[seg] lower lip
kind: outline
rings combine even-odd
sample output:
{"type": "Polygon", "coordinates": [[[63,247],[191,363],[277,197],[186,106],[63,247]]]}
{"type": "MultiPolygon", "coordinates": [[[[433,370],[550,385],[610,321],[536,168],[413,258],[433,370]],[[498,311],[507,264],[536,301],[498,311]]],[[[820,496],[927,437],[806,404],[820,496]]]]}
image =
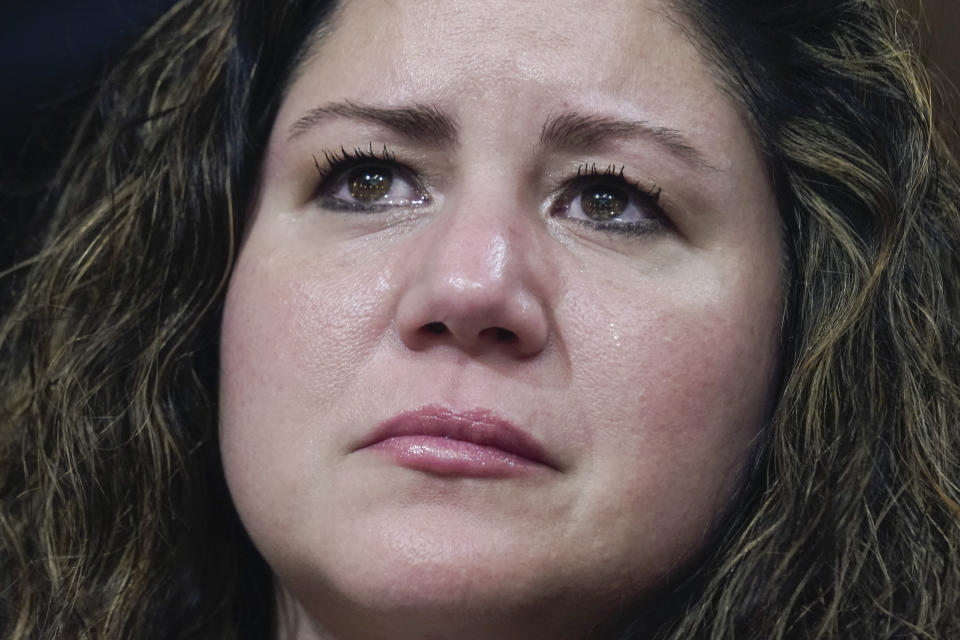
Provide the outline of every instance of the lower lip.
{"type": "Polygon", "coordinates": [[[401,466],[441,476],[459,476],[489,478],[513,477],[533,472],[544,465],[498,448],[444,437],[419,435],[389,437],[367,448],[384,453],[401,466]]]}

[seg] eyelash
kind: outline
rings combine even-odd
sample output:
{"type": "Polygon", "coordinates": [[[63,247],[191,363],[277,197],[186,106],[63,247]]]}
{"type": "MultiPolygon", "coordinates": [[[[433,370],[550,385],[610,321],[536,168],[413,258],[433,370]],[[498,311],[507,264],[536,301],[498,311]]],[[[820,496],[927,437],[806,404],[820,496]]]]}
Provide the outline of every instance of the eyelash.
{"type": "Polygon", "coordinates": [[[575,198],[587,187],[600,181],[626,190],[629,194],[636,195],[642,204],[650,209],[654,215],[654,219],[633,222],[617,221],[601,221],[570,218],[572,221],[592,229],[619,234],[632,235],[648,235],[664,230],[668,219],[659,202],[663,190],[655,185],[647,189],[638,181],[625,177],[625,165],[609,165],[602,169],[598,168],[596,163],[579,165],[575,176],[568,181],[557,194],[551,207],[551,215],[558,215],[560,210],[568,208],[575,198]]]}
{"type": "Polygon", "coordinates": [[[331,177],[338,177],[346,171],[366,162],[384,162],[400,166],[406,171],[410,169],[396,161],[396,157],[385,144],[381,151],[374,151],[371,142],[367,149],[356,147],[351,151],[342,146],[337,151],[324,151],[325,162],[323,167],[315,154],[313,157],[315,166],[321,180],[320,190],[327,186],[331,177]]]}
{"type": "MultiPolygon", "coordinates": [[[[571,177],[554,195],[550,207],[551,216],[560,215],[586,187],[600,180],[625,190],[635,197],[654,214],[654,219],[630,222],[622,221],[602,221],[573,218],[569,219],[587,228],[610,233],[628,235],[649,235],[663,230],[668,219],[659,203],[662,189],[655,185],[650,188],[642,187],[640,182],[626,178],[624,166],[609,165],[601,169],[594,163],[579,165],[575,176],[571,177]]],[[[412,184],[417,191],[428,201],[422,184],[415,178],[420,172],[406,164],[397,160],[395,154],[386,145],[375,151],[371,142],[367,148],[355,147],[351,150],[342,146],[337,150],[323,152],[323,163],[314,155],[314,163],[320,178],[320,183],[316,192],[320,198],[351,170],[369,163],[386,163],[399,170],[412,184]]],[[[323,206],[340,210],[373,212],[383,210],[376,205],[326,202],[323,206]]]]}
{"type": "Polygon", "coordinates": [[[421,173],[414,168],[397,160],[394,153],[385,145],[379,150],[375,150],[371,142],[366,148],[355,147],[351,150],[342,146],[337,150],[323,152],[323,161],[314,154],[313,158],[316,171],[320,177],[318,186],[314,193],[314,199],[318,206],[327,210],[354,213],[377,213],[404,206],[421,206],[430,202],[428,192],[417,178],[421,173]],[[343,183],[352,170],[366,166],[390,167],[392,172],[400,177],[409,187],[407,200],[385,202],[355,202],[335,196],[335,191],[343,188],[343,183]]]}

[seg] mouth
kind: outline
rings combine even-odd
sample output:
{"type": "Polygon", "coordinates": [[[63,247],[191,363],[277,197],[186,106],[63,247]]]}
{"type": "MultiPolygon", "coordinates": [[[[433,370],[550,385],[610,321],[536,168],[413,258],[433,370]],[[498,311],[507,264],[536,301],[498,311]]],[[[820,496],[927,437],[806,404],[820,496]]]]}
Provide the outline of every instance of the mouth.
{"type": "Polygon", "coordinates": [[[547,470],[558,470],[539,443],[525,431],[485,410],[461,412],[435,406],[427,406],[416,410],[402,413],[381,423],[360,444],[354,451],[364,450],[382,455],[401,466],[435,475],[492,478],[510,477],[547,470]]]}

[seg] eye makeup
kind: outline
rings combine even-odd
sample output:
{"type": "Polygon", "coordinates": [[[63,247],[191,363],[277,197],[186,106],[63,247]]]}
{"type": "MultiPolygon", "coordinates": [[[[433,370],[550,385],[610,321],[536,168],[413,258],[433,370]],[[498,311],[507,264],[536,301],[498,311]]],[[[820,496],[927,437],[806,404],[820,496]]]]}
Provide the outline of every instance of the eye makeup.
{"type": "Polygon", "coordinates": [[[579,165],[575,176],[565,182],[554,196],[548,210],[551,217],[562,217],[591,229],[617,234],[636,235],[647,235],[664,230],[668,220],[659,203],[662,190],[655,186],[646,189],[638,182],[625,177],[625,166],[609,165],[602,169],[593,163],[579,165]]]}
{"type": "Polygon", "coordinates": [[[316,201],[320,207],[329,210],[362,213],[374,213],[397,208],[420,207],[430,202],[427,191],[418,177],[417,171],[398,161],[386,145],[380,151],[375,151],[371,142],[367,149],[356,147],[352,151],[343,146],[337,151],[325,151],[323,163],[316,155],[312,159],[321,181],[316,192],[316,201]]]}
{"type": "MultiPolygon", "coordinates": [[[[386,144],[378,150],[370,142],[367,147],[341,148],[323,152],[322,157],[313,156],[315,168],[320,177],[315,199],[317,206],[328,211],[360,213],[376,213],[422,207],[434,201],[430,191],[425,185],[422,173],[408,163],[398,160],[396,155],[386,144]]],[[[546,198],[546,215],[604,233],[630,236],[649,235],[663,231],[668,227],[669,221],[660,204],[661,189],[654,185],[647,187],[627,176],[625,165],[599,166],[595,163],[578,165],[575,174],[561,180],[559,187],[546,198]]]]}

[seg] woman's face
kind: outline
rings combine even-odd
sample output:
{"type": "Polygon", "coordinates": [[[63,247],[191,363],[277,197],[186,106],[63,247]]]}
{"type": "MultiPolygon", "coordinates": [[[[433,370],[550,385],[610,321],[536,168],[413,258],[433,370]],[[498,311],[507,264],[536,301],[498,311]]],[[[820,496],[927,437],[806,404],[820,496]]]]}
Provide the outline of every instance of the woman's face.
{"type": "Polygon", "coordinates": [[[227,480],[241,518],[285,593],[310,620],[309,633],[339,637],[576,637],[598,619],[663,581],[701,546],[733,492],[765,414],[774,375],[782,293],[778,221],[769,178],[747,124],[667,9],[651,1],[515,0],[349,0],[294,82],[278,114],[261,171],[261,187],[228,292],[223,324],[220,437],[227,480]]]}

